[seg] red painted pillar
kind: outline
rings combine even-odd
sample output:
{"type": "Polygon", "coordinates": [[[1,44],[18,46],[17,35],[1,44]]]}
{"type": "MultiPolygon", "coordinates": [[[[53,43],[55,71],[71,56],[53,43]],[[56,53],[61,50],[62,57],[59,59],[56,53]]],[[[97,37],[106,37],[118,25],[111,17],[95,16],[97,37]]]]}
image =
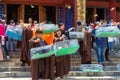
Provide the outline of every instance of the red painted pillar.
{"type": "Polygon", "coordinates": [[[74,26],[76,29],[77,25],[77,0],[74,0],[74,26]]]}
{"type": "Polygon", "coordinates": [[[110,18],[113,18],[115,22],[117,20],[116,17],[117,19],[116,8],[116,0],[109,0],[109,4],[110,14],[110,18]]]}

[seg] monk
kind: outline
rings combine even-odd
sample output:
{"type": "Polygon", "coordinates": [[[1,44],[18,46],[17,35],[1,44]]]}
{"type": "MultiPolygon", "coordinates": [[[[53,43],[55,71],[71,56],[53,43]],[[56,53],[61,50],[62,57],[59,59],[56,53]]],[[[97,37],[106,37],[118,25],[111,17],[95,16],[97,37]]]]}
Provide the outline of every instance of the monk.
{"type": "MultiPolygon", "coordinates": [[[[67,66],[65,65],[64,64],[64,58],[66,57],[62,56],[58,56],[60,57],[55,57],[55,61],[56,73],[56,77],[60,77],[59,78],[61,77],[62,78],[65,73],[64,71],[66,71],[64,69],[66,68],[63,68],[67,66]]],[[[56,42],[63,41],[64,37],[63,38],[61,30],[57,30],[55,33],[54,42],[56,42]]]]}
{"type": "Polygon", "coordinates": [[[85,29],[87,28],[82,28],[82,32],[84,32],[84,36],[83,40],[79,40],[79,43],[80,47],[79,52],[81,56],[81,63],[84,64],[91,64],[91,49],[92,45],[91,44],[92,38],[92,34],[85,29]]]}
{"type": "Polygon", "coordinates": [[[20,58],[21,63],[22,62],[21,66],[25,66],[26,62],[29,66],[30,64],[30,60],[29,49],[30,51],[29,46],[29,40],[32,36],[32,30],[31,30],[28,28],[23,28],[22,39],[21,53],[20,58]]]}
{"type": "MultiPolygon", "coordinates": [[[[63,62],[64,64],[62,65],[66,65],[64,67],[64,75],[67,75],[69,73],[70,69],[70,55],[66,55],[65,57],[64,55],[64,61],[63,62]]],[[[72,28],[71,28],[67,31],[65,31],[65,26],[62,22],[60,25],[59,23],[59,27],[62,33],[63,37],[68,37],[67,32],[68,34],[71,29],[72,31],[72,28]]]]}
{"type": "MultiPolygon", "coordinates": [[[[40,78],[44,78],[45,76],[45,58],[41,58],[43,59],[31,60],[31,68],[32,80],[38,80],[40,78]]],[[[31,38],[29,42],[30,46],[30,48],[40,47],[41,46],[45,46],[47,43],[43,40],[41,39],[42,33],[42,31],[38,30],[36,32],[36,38],[31,38]]]]}
{"type": "Polygon", "coordinates": [[[25,66],[25,64],[31,65],[30,64],[30,57],[29,53],[30,49],[29,45],[29,41],[33,36],[33,32],[34,26],[32,22],[32,18],[29,18],[28,23],[29,21],[29,25],[28,26],[23,28],[22,37],[22,43],[21,48],[20,61],[22,62],[21,66],[25,66]]]}
{"type": "MultiPolygon", "coordinates": [[[[52,80],[54,80],[55,76],[54,78],[54,60],[53,62],[54,58],[52,55],[51,57],[45,58],[34,60],[31,61],[31,66],[32,80],[38,80],[39,78],[48,79],[48,78],[52,80]]],[[[43,46],[47,45],[47,42],[46,41],[42,39],[42,35],[43,35],[41,30],[39,29],[37,29],[36,32],[36,37],[35,37],[31,39],[30,40],[30,48],[43,46]]]]}

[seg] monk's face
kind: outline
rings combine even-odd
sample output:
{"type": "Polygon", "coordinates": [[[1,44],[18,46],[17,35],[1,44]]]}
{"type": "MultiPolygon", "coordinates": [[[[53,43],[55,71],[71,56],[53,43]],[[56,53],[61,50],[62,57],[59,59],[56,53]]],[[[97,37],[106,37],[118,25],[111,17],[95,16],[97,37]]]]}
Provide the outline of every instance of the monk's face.
{"type": "Polygon", "coordinates": [[[42,34],[41,33],[37,33],[39,34],[36,34],[37,39],[38,38],[42,38],[42,34]]]}
{"type": "Polygon", "coordinates": [[[60,29],[63,30],[65,29],[64,23],[61,27],[60,25],[60,29]]]}
{"type": "Polygon", "coordinates": [[[57,31],[56,33],[59,38],[62,34],[61,31],[57,31]]]}
{"type": "Polygon", "coordinates": [[[31,23],[32,23],[32,18],[29,18],[28,22],[31,23]]]}

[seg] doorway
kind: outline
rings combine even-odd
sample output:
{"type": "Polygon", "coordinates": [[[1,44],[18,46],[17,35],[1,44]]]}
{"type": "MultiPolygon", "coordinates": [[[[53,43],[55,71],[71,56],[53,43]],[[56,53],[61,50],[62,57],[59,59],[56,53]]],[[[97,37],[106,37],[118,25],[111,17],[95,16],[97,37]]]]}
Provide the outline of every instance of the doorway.
{"type": "Polygon", "coordinates": [[[19,16],[18,15],[19,11],[18,10],[20,6],[21,5],[13,4],[15,5],[11,4],[8,4],[7,7],[7,22],[8,24],[10,20],[14,20],[17,24],[18,18],[19,16]]]}
{"type": "Polygon", "coordinates": [[[24,17],[25,23],[27,23],[29,18],[32,18],[34,20],[39,21],[39,6],[31,5],[25,5],[25,12],[24,17]]]}
{"type": "Polygon", "coordinates": [[[45,6],[46,12],[46,19],[47,23],[52,23],[56,24],[56,7],[52,6],[45,6]]]}
{"type": "Polygon", "coordinates": [[[86,21],[88,25],[90,22],[94,22],[94,8],[87,8],[86,11],[86,21]]]}
{"type": "Polygon", "coordinates": [[[104,14],[105,16],[104,11],[104,9],[102,8],[97,8],[97,12],[98,18],[97,16],[97,21],[104,20],[105,19],[104,14]]]}

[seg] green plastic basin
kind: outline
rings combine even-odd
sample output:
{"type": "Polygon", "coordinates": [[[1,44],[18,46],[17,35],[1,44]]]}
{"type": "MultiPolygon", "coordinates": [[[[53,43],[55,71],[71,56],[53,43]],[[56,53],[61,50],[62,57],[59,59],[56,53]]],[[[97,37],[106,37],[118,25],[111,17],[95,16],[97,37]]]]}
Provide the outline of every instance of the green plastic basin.
{"type": "Polygon", "coordinates": [[[58,56],[62,56],[67,55],[74,54],[78,51],[79,47],[80,46],[75,46],[66,48],[57,49],[57,50],[55,55],[58,56]]]}
{"type": "Polygon", "coordinates": [[[53,55],[54,54],[54,50],[50,50],[52,51],[49,51],[49,53],[40,54],[40,53],[33,54],[32,58],[31,59],[33,60],[43,58],[49,57],[53,55]]]}

